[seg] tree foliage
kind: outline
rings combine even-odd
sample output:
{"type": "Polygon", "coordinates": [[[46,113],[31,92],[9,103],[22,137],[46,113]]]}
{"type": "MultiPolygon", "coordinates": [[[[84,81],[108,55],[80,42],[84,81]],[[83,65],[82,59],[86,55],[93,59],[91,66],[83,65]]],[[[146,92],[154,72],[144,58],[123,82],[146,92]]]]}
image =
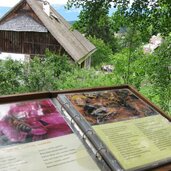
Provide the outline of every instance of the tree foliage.
{"type": "Polygon", "coordinates": [[[12,94],[26,92],[44,91],[53,90],[54,86],[57,90],[57,87],[55,87],[56,83],[58,80],[60,75],[71,71],[73,67],[73,63],[72,65],[68,60],[66,56],[60,56],[53,53],[49,51],[46,51],[45,58],[43,59],[37,56],[28,62],[21,63],[20,61],[13,61],[12,59],[8,59],[4,61],[0,61],[0,94],[3,95],[8,94],[12,94]]]}
{"type": "Polygon", "coordinates": [[[91,35],[88,39],[96,46],[96,52],[94,54],[93,53],[91,57],[92,61],[92,66],[96,68],[100,68],[103,64],[108,64],[110,61],[110,55],[114,54],[113,53],[111,48],[110,48],[108,44],[107,44],[101,39],[95,38],[97,37],[91,37],[91,35]]]}
{"type": "Polygon", "coordinates": [[[110,4],[106,1],[75,1],[69,0],[67,4],[67,7],[70,8],[73,6],[82,8],[82,10],[79,17],[80,18],[79,22],[76,22],[75,27],[76,28],[80,30],[87,35],[96,36],[97,38],[101,38],[105,41],[107,42],[108,41],[111,39],[110,28],[110,24],[108,14],[110,6],[110,4]]]}
{"type": "Polygon", "coordinates": [[[115,17],[115,23],[114,27],[117,31],[119,27],[124,24],[128,25],[128,24],[133,26],[145,33],[147,29],[150,29],[152,32],[154,34],[159,32],[167,36],[171,31],[171,9],[170,0],[142,0],[144,1],[136,0],[133,1],[129,0],[97,0],[99,1],[93,0],[89,1],[85,0],[68,0],[67,7],[69,8],[73,7],[78,8],[82,8],[80,15],[80,20],[77,24],[78,28],[83,29],[84,33],[90,35],[94,35],[98,38],[102,38],[104,40],[105,36],[108,41],[110,40],[109,36],[111,25],[110,20],[108,16],[109,10],[112,7],[116,8],[117,10],[115,17]],[[123,21],[127,23],[123,23],[123,21]]]}
{"type": "Polygon", "coordinates": [[[157,103],[166,111],[171,111],[171,67],[170,69],[171,63],[171,36],[170,36],[168,37],[167,37],[163,44],[156,50],[156,52],[148,57],[148,64],[147,69],[150,83],[151,83],[153,88],[152,91],[158,96],[158,100],[157,103]]]}
{"type": "Polygon", "coordinates": [[[126,48],[121,51],[122,52],[117,53],[112,56],[111,57],[111,62],[115,67],[114,73],[117,78],[118,82],[119,82],[122,84],[127,84],[127,79],[129,75],[129,83],[130,85],[134,85],[136,88],[140,90],[141,86],[141,85],[145,79],[146,73],[146,72],[144,69],[144,67],[146,63],[147,58],[144,55],[141,48],[138,49],[131,54],[131,59],[130,64],[131,62],[131,68],[130,66],[129,71],[128,73],[129,62],[128,64],[129,58],[129,48],[126,48]]]}
{"type": "Polygon", "coordinates": [[[10,59],[5,60],[7,61],[0,60],[0,94],[2,95],[10,93],[20,92],[21,90],[21,86],[23,82],[22,81],[23,66],[22,63],[15,61],[14,61],[10,59]]]}

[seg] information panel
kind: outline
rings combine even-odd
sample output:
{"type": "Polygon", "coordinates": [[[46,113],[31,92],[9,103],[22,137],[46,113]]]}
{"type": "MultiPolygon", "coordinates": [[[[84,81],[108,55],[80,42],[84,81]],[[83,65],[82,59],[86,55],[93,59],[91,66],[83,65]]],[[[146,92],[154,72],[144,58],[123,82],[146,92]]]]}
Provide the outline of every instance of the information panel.
{"type": "Polygon", "coordinates": [[[85,149],[81,144],[79,140],[74,134],[69,134],[71,135],[66,135],[61,137],[53,138],[46,140],[29,143],[24,144],[20,145],[17,145],[5,148],[1,148],[0,153],[0,171],[55,171],[63,171],[61,170],[68,171],[72,170],[77,171],[99,171],[98,167],[96,165],[89,155],[85,149]]]}
{"type": "Polygon", "coordinates": [[[154,164],[157,162],[163,162],[167,160],[171,160],[171,126],[169,122],[165,118],[160,115],[151,116],[142,118],[119,122],[93,126],[99,136],[111,151],[125,170],[131,170],[137,168],[143,167],[154,164]]]}
{"type": "Polygon", "coordinates": [[[99,170],[95,163],[91,158],[91,157],[83,146],[81,142],[72,131],[65,120],[61,114],[56,108],[51,100],[52,99],[39,99],[41,100],[26,101],[15,103],[4,104],[0,105],[0,171],[57,171],[68,171],[72,170],[77,171],[99,171],[99,170]]]}

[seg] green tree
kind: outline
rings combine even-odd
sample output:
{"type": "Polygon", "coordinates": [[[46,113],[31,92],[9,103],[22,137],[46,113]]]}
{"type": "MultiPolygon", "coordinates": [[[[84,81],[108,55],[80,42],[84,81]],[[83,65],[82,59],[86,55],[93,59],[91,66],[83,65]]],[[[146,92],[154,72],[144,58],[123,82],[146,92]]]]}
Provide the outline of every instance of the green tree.
{"type": "Polygon", "coordinates": [[[153,88],[152,90],[155,95],[158,96],[158,99],[156,99],[156,103],[157,103],[166,111],[171,112],[171,72],[170,68],[171,64],[171,36],[170,36],[168,37],[167,37],[163,44],[156,50],[154,54],[150,55],[148,58],[147,67],[146,67],[148,74],[149,80],[153,88]]]}
{"type": "Polygon", "coordinates": [[[53,75],[54,71],[52,69],[51,65],[47,66],[45,61],[43,61],[39,58],[41,57],[34,57],[29,63],[25,63],[24,68],[25,69],[24,72],[25,74],[24,79],[24,83],[27,90],[29,92],[41,91],[50,90],[52,89],[52,83],[54,79],[53,75]]]}
{"type": "Polygon", "coordinates": [[[76,28],[80,30],[87,35],[96,36],[97,38],[101,38],[106,41],[108,41],[111,39],[110,36],[110,24],[108,15],[109,11],[110,4],[108,2],[102,1],[71,1],[69,0],[67,4],[67,7],[70,8],[73,6],[82,8],[82,10],[79,16],[80,20],[74,25],[75,27],[76,28]]]}
{"type": "Polygon", "coordinates": [[[51,67],[52,71],[53,69],[52,76],[56,78],[57,78],[64,72],[70,72],[74,66],[75,64],[70,61],[68,56],[64,55],[58,55],[48,50],[46,50],[45,55],[45,57],[43,61],[44,62],[46,67],[52,66],[51,67]]]}
{"type": "Polygon", "coordinates": [[[45,56],[42,60],[40,57],[34,57],[30,62],[25,64],[25,74],[24,81],[28,91],[36,91],[53,90],[54,88],[55,83],[58,82],[59,76],[64,73],[66,72],[70,72],[72,70],[73,66],[69,61],[67,56],[63,55],[64,56],[61,56],[49,51],[50,50],[46,50],[45,56]]]}
{"type": "Polygon", "coordinates": [[[146,72],[144,68],[146,64],[147,59],[144,55],[141,48],[138,49],[131,54],[131,58],[130,60],[131,66],[129,69],[129,73],[128,72],[128,67],[129,55],[130,51],[129,48],[126,48],[121,51],[122,52],[117,53],[112,56],[111,57],[111,62],[115,67],[114,74],[117,79],[117,81],[121,83],[122,84],[127,84],[128,74],[129,74],[129,80],[129,84],[134,86],[138,89],[140,90],[141,86],[141,85],[145,79],[146,75],[146,72]]]}
{"type": "Polygon", "coordinates": [[[11,94],[28,92],[43,91],[58,89],[58,87],[56,87],[56,82],[58,82],[60,76],[68,72],[71,72],[75,65],[70,62],[69,63],[68,57],[64,56],[60,56],[56,54],[49,51],[46,51],[45,57],[43,58],[38,57],[38,56],[33,58],[33,59],[28,62],[25,62],[15,61],[11,59],[3,60],[2,62],[0,59],[0,95],[11,94]]]}
{"type": "Polygon", "coordinates": [[[2,95],[9,94],[13,93],[13,94],[17,92],[22,91],[22,87],[21,86],[23,83],[22,79],[23,71],[23,64],[21,62],[12,60],[13,59],[9,59],[5,60],[0,60],[0,94],[2,95]]]}
{"type": "MultiPolygon", "coordinates": [[[[143,41],[147,40],[147,38],[144,33],[145,33],[145,31],[141,32],[141,21],[133,23],[135,18],[133,18],[125,17],[125,16],[121,9],[119,8],[111,17],[111,23],[113,23],[112,26],[115,31],[119,31],[118,33],[117,34],[121,51],[127,49],[125,54],[124,52],[124,54],[127,60],[127,61],[124,62],[125,68],[125,76],[126,76],[124,80],[125,83],[130,84],[132,83],[131,78],[131,71],[134,67],[133,60],[134,62],[134,55],[138,48],[142,45],[143,41]],[[118,30],[122,29],[124,31],[122,32],[118,30]]],[[[147,37],[147,35],[149,32],[150,31],[146,30],[146,35],[147,37]]],[[[149,36],[148,37],[149,39],[149,36]]]]}
{"type": "Polygon", "coordinates": [[[113,53],[112,50],[107,43],[106,45],[105,42],[101,39],[95,38],[97,37],[91,37],[91,35],[88,39],[95,45],[97,50],[96,51],[96,52],[92,54],[91,59],[92,59],[92,63],[91,65],[96,68],[98,68],[102,66],[104,64],[109,64],[110,62],[110,55],[114,54],[113,53]]]}
{"type": "Polygon", "coordinates": [[[136,0],[132,1],[128,0],[125,2],[118,0],[110,0],[115,3],[115,7],[117,7],[117,10],[116,17],[117,15],[122,18],[122,21],[119,21],[117,16],[115,21],[121,22],[123,25],[123,21],[125,22],[126,20],[127,24],[126,25],[130,24],[137,29],[143,33],[144,37],[148,37],[148,33],[151,32],[152,34],[161,33],[164,35],[168,35],[171,31],[171,19],[170,17],[171,13],[171,9],[170,0],[142,0],[144,1],[136,0]]]}
{"type": "Polygon", "coordinates": [[[171,31],[171,9],[170,0],[142,0],[144,1],[136,0],[133,1],[129,0],[97,0],[99,1],[93,0],[89,1],[85,0],[68,0],[67,7],[70,8],[74,7],[77,8],[82,8],[80,15],[80,19],[77,23],[78,28],[80,28],[85,33],[89,35],[94,35],[98,38],[102,38],[105,42],[110,41],[110,28],[111,24],[108,16],[109,10],[112,7],[116,8],[118,12],[115,14],[120,17],[114,18],[116,19],[114,29],[118,30],[120,22],[124,21],[131,24],[143,33],[147,32],[146,30],[150,30],[154,34],[159,32],[167,36],[171,31]]]}

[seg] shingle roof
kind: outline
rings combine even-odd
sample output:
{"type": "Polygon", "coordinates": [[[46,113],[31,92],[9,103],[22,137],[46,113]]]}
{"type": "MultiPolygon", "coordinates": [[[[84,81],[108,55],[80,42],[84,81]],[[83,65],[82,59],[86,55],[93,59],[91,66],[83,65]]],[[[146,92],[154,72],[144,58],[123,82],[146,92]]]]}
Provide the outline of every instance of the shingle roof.
{"type": "MultiPolygon", "coordinates": [[[[35,0],[21,0],[11,11],[11,12],[17,8],[22,4],[20,3],[26,2],[37,16],[44,26],[52,35],[61,45],[65,50],[73,59],[74,61],[79,63],[79,64],[85,60],[89,55],[95,51],[95,46],[85,38],[82,34],[75,30],[72,30],[70,25],[59,13],[58,14],[54,8],[50,7],[50,14],[52,15],[48,16],[43,10],[43,6],[41,1],[35,0]]],[[[3,21],[3,19],[8,17],[9,11],[0,21],[0,27],[1,25],[1,21],[3,21]]]]}
{"type": "Polygon", "coordinates": [[[34,20],[34,19],[27,15],[23,15],[21,16],[17,16],[6,22],[0,25],[0,30],[13,31],[21,31],[25,32],[23,31],[34,32],[46,32],[48,31],[45,27],[34,20]]]}

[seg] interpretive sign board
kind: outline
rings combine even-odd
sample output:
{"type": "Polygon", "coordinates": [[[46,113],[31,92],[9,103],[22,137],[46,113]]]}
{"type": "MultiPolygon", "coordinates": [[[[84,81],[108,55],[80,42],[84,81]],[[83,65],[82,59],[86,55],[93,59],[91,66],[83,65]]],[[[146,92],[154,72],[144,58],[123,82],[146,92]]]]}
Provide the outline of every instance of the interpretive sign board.
{"type": "Polygon", "coordinates": [[[133,88],[126,85],[124,86],[95,88],[52,92],[36,93],[21,95],[8,96],[0,97],[0,170],[3,171],[40,171],[38,170],[47,171],[59,171],[63,170],[68,171],[72,170],[79,171],[94,171],[98,170],[107,171],[140,171],[144,170],[157,171],[171,171],[171,130],[170,117],[163,112],[133,88]]]}
{"type": "MultiPolygon", "coordinates": [[[[118,162],[117,168],[125,170],[146,170],[151,169],[157,166],[165,164],[171,162],[171,126],[169,122],[166,118],[162,116],[160,111],[147,100],[145,99],[138,93],[133,89],[122,87],[124,88],[116,88],[102,89],[104,90],[99,89],[95,90],[70,93],[66,93],[58,97],[59,101],[64,104],[64,108],[74,117],[77,116],[75,120],[80,126],[83,125],[84,121],[87,122],[86,128],[83,127],[84,131],[92,129],[92,132],[94,132],[95,141],[102,141],[104,144],[100,147],[97,143],[98,149],[105,149],[108,153],[107,157],[105,156],[107,162],[111,163],[114,159],[118,162]],[[77,120],[79,115],[81,121],[77,120]]],[[[94,137],[90,137],[93,142],[94,137]]]]}
{"type": "Polygon", "coordinates": [[[119,122],[105,124],[99,125],[93,127],[99,136],[111,151],[112,153],[123,167],[126,170],[132,169],[134,170],[138,168],[144,167],[148,167],[148,165],[154,165],[159,163],[171,161],[171,126],[169,122],[164,118],[160,115],[151,116],[142,118],[119,122]]]}
{"type": "Polygon", "coordinates": [[[99,171],[99,169],[77,137],[72,131],[66,122],[64,118],[56,108],[53,103],[51,99],[47,99],[35,100],[37,99],[30,101],[24,101],[15,103],[1,104],[0,107],[0,171],[32,171],[49,171],[60,170],[70,171],[72,167],[72,169],[78,171],[99,171]]]}

